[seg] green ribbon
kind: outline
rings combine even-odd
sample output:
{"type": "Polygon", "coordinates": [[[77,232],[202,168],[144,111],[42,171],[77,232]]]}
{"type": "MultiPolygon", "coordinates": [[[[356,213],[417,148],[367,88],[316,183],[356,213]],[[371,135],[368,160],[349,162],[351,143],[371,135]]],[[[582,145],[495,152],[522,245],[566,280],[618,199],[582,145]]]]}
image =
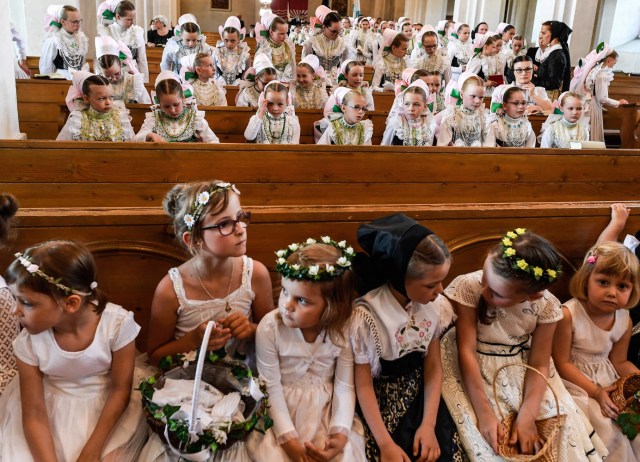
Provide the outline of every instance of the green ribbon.
{"type": "Polygon", "coordinates": [[[251,82],[255,82],[255,75],[253,74],[249,74],[246,76],[246,80],[250,81],[251,82]]]}
{"type": "Polygon", "coordinates": [[[197,73],[195,72],[191,72],[187,71],[186,73],[185,71],[185,79],[188,80],[197,80],[198,78],[197,73]]]}
{"type": "Polygon", "coordinates": [[[383,52],[390,52],[391,48],[389,46],[385,46],[383,49],[383,52]]]}
{"type": "Polygon", "coordinates": [[[192,94],[191,90],[188,89],[183,91],[183,95],[185,98],[189,98],[193,96],[193,92],[192,94]]]}
{"type": "Polygon", "coordinates": [[[155,96],[154,94],[153,99],[155,104],[159,104],[159,100],[156,94],[155,96]]]}
{"type": "Polygon", "coordinates": [[[423,47],[422,43],[419,43],[417,44],[418,48],[423,48],[423,47]]]}
{"type": "Polygon", "coordinates": [[[107,9],[105,9],[102,14],[102,15],[105,19],[112,20],[115,18],[115,13],[107,9]]]}
{"type": "Polygon", "coordinates": [[[596,52],[599,53],[604,49],[605,45],[605,43],[604,42],[600,42],[597,46],[596,48],[596,52]]]}
{"type": "Polygon", "coordinates": [[[444,31],[438,31],[438,34],[442,36],[444,36],[444,31]]]}
{"type": "Polygon", "coordinates": [[[337,113],[342,113],[342,111],[340,107],[341,106],[335,105],[334,105],[332,109],[332,112],[337,113]]]}
{"type": "Polygon", "coordinates": [[[122,51],[120,51],[118,56],[121,62],[122,61],[123,61],[128,58],[127,57],[122,51]]]}
{"type": "Polygon", "coordinates": [[[457,40],[459,37],[457,33],[451,33],[451,36],[456,38],[457,40]]]}
{"type": "Polygon", "coordinates": [[[498,109],[502,108],[502,103],[494,102],[490,104],[492,105],[491,106],[490,109],[491,113],[495,113],[498,109]]]}
{"type": "Polygon", "coordinates": [[[460,99],[460,93],[457,89],[453,88],[452,89],[450,93],[451,96],[456,98],[460,99]]]}
{"type": "Polygon", "coordinates": [[[401,91],[404,92],[408,87],[404,85],[400,85],[401,91]]]}
{"type": "Polygon", "coordinates": [[[481,53],[482,49],[483,48],[474,48],[474,54],[476,54],[476,55],[481,53]]]}
{"type": "Polygon", "coordinates": [[[53,20],[48,24],[51,26],[53,26],[59,29],[63,26],[62,25],[61,23],[54,20],[53,20]]]}
{"type": "Polygon", "coordinates": [[[268,35],[268,31],[266,30],[260,30],[260,33],[259,33],[261,37],[267,37],[268,35]]]}
{"type": "Polygon", "coordinates": [[[337,79],[338,83],[342,81],[346,81],[347,80],[345,76],[341,73],[339,74],[337,79]]]}
{"type": "Polygon", "coordinates": [[[428,103],[427,106],[430,112],[433,112],[434,107],[434,103],[428,103]]]}
{"type": "Polygon", "coordinates": [[[558,115],[562,115],[564,114],[562,110],[558,108],[554,108],[554,112],[553,113],[558,115]]]}
{"type": "Polygon", "coordinates": [[[578,62],[578,67],[581,67],[579,68],[583,67],[583,63],[584,65],[582,58],[580,58],[578,62]]]}

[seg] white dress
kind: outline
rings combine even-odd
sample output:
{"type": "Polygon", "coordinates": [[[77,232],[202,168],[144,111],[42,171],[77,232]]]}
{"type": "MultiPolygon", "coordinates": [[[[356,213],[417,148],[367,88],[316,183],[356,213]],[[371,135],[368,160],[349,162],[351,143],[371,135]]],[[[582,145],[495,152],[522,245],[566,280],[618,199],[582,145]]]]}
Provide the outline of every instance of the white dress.
{"type": "Polygon", "coordinates": [[[472,42],[469,38],[465,43],[457,39],[449,40],[448,49],[448,56],[451,63],[452,61],[452,79],[456,81],[462,72],[464,72],[470,60],[474,53],[474,47],[472,42]],[[454,57],[457,64],[457,66],[453,66],[454,57]]]}
{"type": "Polygon", "coordinates": [[[367,46],[370,42],[372,34],[370,31],[365,32],[365,31],[359,29],[349,34],[345,39],[349,45],[349,55],[348,59],[352,59],[358,61],[363,62],[367,65],[372,65],[373,61],[373,51],[370,46],[367,46]]]}
{"type": "Polygon", "coordinates": [[[426,115],[422,116],[416,121],[409,121],[405,116],[401,116],[397,114],[387,120],[387,125],[382,140],[381,145],[425,146],[432,146],[436,127],[435,117],[429,111],[426,115]]]}
{"type": "Polygon", "coordinates": [[[261,91],[260,93],[257,88],[255,84],[251,84],[246,86],[241,86],[236,98],[236,107],[258,107],[258,103],[261,91]]]}
{"type": "Polygon", "coordinates": [[[456,146],[465,147],[495,146],[495,140],[494,133],[490,126],[490,119],[487,112],[484,108],[475,111],[460,107],[449,107],[442,112],[441,118],[441,122],[437,136],[437,146],[456,146]]]}
{"type": "Polygon", "coordinates": [[[68,69],[81,70],[89,72],[89,66],[86,60],[86,56],[88,49],[88,38],[81,30],[76,34],[70,34],[62,28],[53,31],[45,38],[41,55],[39,62],[39,72],[42,74],[49,74],[58,73],[65,76],[66,79],[71,80],[71,75],[68,69]]]}
{"type": "Polygon", "coordinates": [[[440,53],[437,52],[432,55],[425,53],[421,56],[411,61],[411,67],[432,72],[438,72],[444,82],[443,87],[446,86],[452,77],[452,71],[450,63],[447,56],[444,56],[440,53]]]}
{"type": "MultiPolygon", "coordinates": [[[[64,351],[59,347],[51,329],[33,336],[23,330],[14,343],[16,356],[23,362],[39,368],[43,375],[45,400],[51,433],[54,442],[57,460],[61,462],[75,462],[94,429],[109,394],[112,353],[119,350],[135,340],[140,329],[133,319],[133,313],[109,302],[101,314],[93,341],[85,350],[76,352],[64,351]]],[[[0,460],[4,462],[28,462],[33,460],[23,432],[19,381],[17,377],[11,383],[0,400],[0,460]]],[[[103,457],[115,450],[123,451],[122,460],[134,460],[147,434],[139,394],[132,389],[129,405],[114,428],[102,451],[103,457]]]]}
{"type": "Polygon", "coordinates": [[[620,103],[616,99],[609,98],[608,93],[609,86],[614,78],[613,69],[598,64],[590,72],[585,81],[585,87],[588,91],[588,103],[591,133],[591,141],[604,141],[603,114],[603,109],[607,107],[618,107],[620,103]]]}
{"type": "Polygon", "coordinates": [[[570,148],[571,141],[589,141],[589,128],[587,123],[581,120],[575,123],[569,123],[563,118],[547,125],[543,123],[540,145],[541,148],[570,148]]]}
{"type": "Polygon", "coordinates": [[[153,132],[159,135],[167,142],[188,142],[199,141],[198,137],[205,143],[219,143],[219,139],[211,129],[206,120],[204,111],[198,111],[196,106],[187,106],[179,117],[175,118],[171,118],[159,109],[146,113],[144,122],[139,132],[133,137],[133,141],[138,142],[145,142],[148,134],[153,132]]]}
{"type": "MultiPolygon", "coordinates": [[[[499,375],[497,403],[492,388],[495,371],[504,364],[527,362],[531,340],[531,335],[539,324],[554,323],[563,318],[560,303],[550,292],[544,291],[540,299],[525,302],[506,308],[488,307],[488,315],[494,317],[490,325],[477,321],[477,359],[482,377],[484,390],[497,418],[501,419],[496,406],[500,405],[505,414],[519,409],[522,401],[522,386],[524,382],[525,368],[513,367],[499,375]]],[[[471,461],[486,462],[503,462],[502,458],[496,455],[478,430],[476,416],[464,388],[458,362],[458,351],[456,341],[456,328],[449,331],[442,339],[443,389],[442,393],[457,428],[466,453],[471,461]]],[[[560,409],[567,417],[560,434],[558,462],[599,461],[607,454],[605,446],[593,430],[587,418],[576,405],[564,386],[550,359],[550,381],[560,399],[560,409]]],[[[468,309],[477,307],[482,295],[482,270],[456,277],[445,290],[446,297],[468,309]]],[[[538,419],[548,418],[556,415],[556,403],[548,387],[541,402],[538,419]]]]}
{"type": "MultiPolygon", "coordinates": [[[[467,66],[467,72],[470,72],[479,76],[486,82],[489,78],[489,76],[496,75],[502,75],[504,79],[504,63],[499,55],[490,56],[486,56],[482,54],[477,54],[472,57],[467,66]]],[[[495,87],[486,87],[485,92],[485,96],[489,96],[492,94],[495,87]]]]}
{"type": "Polygon", "coordinates": [[[497,116],[490,125],[497,145],[503,147],[535,147],[536,141],[536,135],[526,115],[518,119],[513,119],[505,114],[501,116],[497,116]]]}
{"type": "Polygon", "coordinates": [[[303,45],[302,54],[302,58],[310,54],[316,55],[325,71],[327,76],[326,82],[327,86],[332,86],[336,85],[341,63],[348,58],[349,51],[347,44],[347,39],[343,37],[338,37],[334,40],[326,38],[324,34],[320,33],[307,39],[303,45]]]}
{"type": "Polygon", "coordinates": [[[176,75],[180,75],[181,66],[180,61],[182,57],[194,54],[203,53],[211,55],[213,51],[212,47],[206,43],[204,36],[200,36],[195,46],[191,48],[184,46],[182,38],[176,37],[172,37],[168,40],[164,49],[160,65],[160,70],[166,70],[173,71],[176,75]]]}
{"type": "MultiPolygon", "coordinates": [[[[251,280],[253,269],[253,259],[243,255],[243,262],[242,279],[240,287],[224,298],[204,300],[187,299],[182,278],[178,268],[170,268],[169,274],[174,290],[179,302],[177,313],[178,317],[175,330],[175,339],[181,338],[204,322],[225,318],[230,314],[236,312],[243,314],[251,321],[252,317],[251,306],[255,297],[251,287],[251,280]]],[[[148,441],[142,451],[138,460],[142,462],[178,462],[180,457],[170,452],[155,433],[151,433],[148,441]]],[[[247,454],[244,442],[238,442],[225,451],[218,451],[207,462],[247,462],[251,460],[247,454]]],[[[246,356],[246,361],[251,367],[255,362],[253,345],[232,339],[225,345],[225,349],[230,357],[246,356]]]]}
{"type": "MultiPolygon", "coordinates": [[[[145,31],[140,26],[134,25],[126,29],[115,22],[107,26],[101,25],[97,25],[98,35],[102,36],[109,35],[117,41],[121,41],[129,48],[136,63],[138,69],[144,76],[144,82],[149,83],[149,72],[146,51],[145,31]]],[[[129,69],[125,65],[123,72],[129,69]]]]}
{"type": "Polygon", "coordinates": [[[295,46],[288,37],[282,45],[277,45],[269,39],[263,41],[259,43],[255,54],[265,54],[271,61],[277,73],[276,80],[285,83],[296,80],[296,57],[295,46]]]}
{"type": "Polygon", "coordinates": [[[345,122],[343,117],[326,122],[326,129],[316,144],[353,145],[372,145],[373,125],[372,120],[363,120],[355,124],[350,125],[345,122]]]}
{"type": "Polygon", "coordinates": [[[12,378],[17,374],[17,368],[12,343],[19,333],[19,324],[17,318],[14,313],[15,305],[15,299],[6,284],[5,280],[0,275],[0,397],[12,378]]]}
{"type": "Polygon", "coordinates": [[[408,67],[408,60],[405,58],[398,58],[390,53],[383,53],[383,55],[377,62],[374,67],[374,73],[372,81],[372,86],[374,91],[393,91],[395,87],[395,80],[401,80],[404,69],[408,67]]]}
{"type": "Polygon", "coordinates": [[[113,101],[121,101],[126,104],[134,103],[135,104],[151,104],[151,98],[144,84],[144,75],[140,73],[136,74],[131,74],[123,72],[120,80],[116,83],[110,83],[114,91],[113,101]]]}
{"type": "Polygon", "coordinates": [[[306,343],[300,329],[285,326],[277,309],[266,315],[260,323],[256,335],[256,347],[259,373],[266,383],[270,402],[269,416],[273,419],[274,426],[264,435],[254,431],[247,439],[247,448],[253,460],[259,462],[286,461],[290,459],[279,445],[295,437],[302,444],[307,441],[322,449],[331,433],[340,433],[347,436],[347,443],[341,453],[331,460],[335,462],[365,462],[363,429],[361,423],[355,415],[356,396],[354,382],[353,354],[346,338],[344,345],[336,345],[323,330],[313,343],[306,343]]]}
{"type": "Polygon", "coordinates": [[[134,132],[130,122],[131,118],[127,109],[123,108],[115,107],[106,113],[100,113],[89,107],[83,110],[76,110],[72,111],[64,126],[55,140],[90,141],[115,141],[119,142],[132,140],[134,136],[134,132]]]}
{"type": "Polygon", "coordinates": [[[239,85],[245,71],[251,67],[251,60],[247,44],[242,41],[234,51],[228,51],[223,42],[219,42],[213,50],[212,54],[216,71],[216,82],[220,85],[239,85]]]}
{"type": "MultiPolygon", "coordinates": [[[[602,329],[595,325],[586,312],[580,301],[574,298],[563,304],[570,311],[572,318],[572,330],[571,363],[579,369],[588,379],[602,387],[607,387],[620,378],[609,358],[609,354],[613,346],[626,332],[629,327],[630,319],[629,310],[617,310],[613,327],[608,331],[602,329]]],[[[592,398],[580,387],[568,381],[564,381],[567,389],[577,404],[590,421],[597,433],[606,445],[609,451],[608,461],[633,462],[640,460],[640,438],[635,438],[632,442],[622,433],[620,427],[611,419],[602,415],[600,406],[596,400],[592,398]]]]}
{"type": "Polygon", "coordinates": [[[267,113],[261,119],[257,114],[252,116],[246,129],[244,134],[247,141],[254,141],[259,144],[299,144],[300,140],[300,126],[298,118],[294,113],[285,113],[276,118],[267,113]]]}
{"type": "Polygon", "coordinates": [[[223,85],[212,79],[206,82],[203,82],[198,79],[190,82],[194,90],[194,94],[197,104],[203,106],[227,106],[226,91],[223,85]]]}

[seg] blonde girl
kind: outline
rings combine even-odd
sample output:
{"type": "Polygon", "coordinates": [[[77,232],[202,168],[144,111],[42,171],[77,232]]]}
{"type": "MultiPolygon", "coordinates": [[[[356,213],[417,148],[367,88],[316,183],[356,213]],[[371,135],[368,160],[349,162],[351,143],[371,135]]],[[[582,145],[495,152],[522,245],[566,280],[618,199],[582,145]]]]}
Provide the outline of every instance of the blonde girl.
{"type": "Polygon", "coordinates": [[[124,104],[136,103],[145,104],[150,104],[151,100],[144,84],[144,76],[138,70],[132,58],[129,48],[121,42],[116,42],[111,36],[100,36],[95,39],[96,52],[98,60],[98,69],[100,74],[109,80],[114,92],[113,97],[114,101],[120,101],[124,104]]]}
{"type": "Polygon", "coordinates": [[[465,71],[468,64],[474,53],[474,46],[472,41],[470,38],[471,30],[469,24],[459,23],[458,22],[455,34],[452,34],[455,40],[450,40],[448,46],[448,56],[451,60],[452,79],[457,80],[461,73],[465,71]]]}
{"type": "Polygon", "coordinates": [[[541,129],[541,138],[540,147],[545,148],[571,148],[571,142],[589,141],[589,127],[588,120],[583,118],[584,104],[583,97],[577,93],[573,92],[565,92],[558,97],[559,110],[559,114],[551,114],[541,129]]]}
{"type": "Polygon", "coordinates": [[[422,146],[432,146],[434,137],[435,127],[435,120],[428,106],[429,96],[430,96],[429,87],[422,80],[418,79],[412,83],[401,93],[402,105],[399,111],[387,121],[387,126],[384,133],[381,145],[422,146]]]}
{"type": "Polygon", "coordinates": [[[526,115],[526,111],[527,103],[524,91],[516,86],[508,85],[500,85],[494,90],[491,101],[491,111],[492,115],[491,130],[493,131],[497,146],[506,147],[535,147],[536,141],[536,135],[526,115]]]}
{"type": "Polygon", "coordinates": [[[75,7],[68,5],[52,5],[46,8],[45,27],[46,34],[39,62],[39,73],[44,74],[52,74],[57,73],[63,75],[67,80],[71,80],[71,71],[89,71],[89,65],[86,61],[86,54],[89,47],[88,38],[81,30],[82,19],[80,11],[75,7]]]}
{"type": "Polygon", "coordinates": [[[424,50],[424,54],[417,58],[411,60],[412,67],[418,69],[422,69],[426,71],[434,71],[438,73],[444,81],[445,85],[451,80],[452,74],[451,66],[447,56],[442,54],[438,49],[438,35],[432,31],[426,31],[421,37],[422,50],[424,50]]]}
{"type": "Polygon", "coordinates": [[[355,251],[343,241],[339,243],[324,235],[320,240],[308,239],[302,243],[295,243],[277,252],[276,269],[282,276],[278,310],[267,314],[260,323],[256,337],[258,369],[267,386],[271,406],[269,413],[275,424],[265,435],[253,434],[247,444],[255,462],[323,460],[357,462],[365,460],[363,430],[358,418],[354,417],[356,400],[353,373],[353,355],[348,340],[348,330],[352,309],[354,290],[350,267],[355,251]]]}
{"type": "Polygon", "coordinates": [[[350,338],[354,354],[356,391],[361,415],[365,423],[367,461],[402,461],[417,460],[435,462],[442,455],[442,460],[452,460],[451,448],[453,435],[445,431],[453,426],[440,398],[442,379],[439,338],[451,321],[453,314],[450,304],[440,295],[443,289],[442,282],[446,277],[451,264],[451,256],[445,244],[430,230],[402,214],[393,214],[360,226],[358,230],[358,242],[366,254],[359,255],[353,265],[360,282],[359,292],[364,295],[355,301],[354,321],[350,338]]]}
{"type": "Polygon", "coordinates": [[[349,58],[358,61],[365,63],[367,65],[371,65],[373,61],[372,50],[367,46],[370,40],[372,35],[370,22],[367,17],[362,16],[357,19],[356,24],[357,29],[352,33],[348,35],[349,47],[350,47],[349,58]]]}
{"type": "Polygon", "coordinates": [[[296,79],[291,86],[291,95],[295,109],[323,109],[328,97],[325,85],[326,76],[324,70],[320,65],[318,58],[314,55],[308,55],[296,66],[296,79]]]}
{"type": "Polygon", "coordinates": [[[640,459],[640,440],[628,440],[615,421],[620,411],[611,399],[610,393],[615,387],[611,385],[622,376],[640,371],[627,357],[632,327],[629,309],[635,307],[640,299],[640,263],[633,252],[620,243],[608,241],[596,244],[588,251],[582,266],[572,278],[570,288],[573,298],[563,305],[563,318],[558,324],[553,343],[553,356],[555,364],[569,391],[582,411],[589,419],[594,428],[607,447],[610,460],[631,462],[640,459]]]}
{"type": "Polygon", "coordinates": [[[258,107],[259,98],[266,85],[277,78],[277,71],[266,54],[257,54],[254,59],[254,63],[253,67],[248,69],[240,86],[236,99],[236,106],[243,107],[258,107]]]}
{"type": "Polygon", "coordinates": [[[560,430],[557,461],[601,461],[607,450],[592,428],[586,416],[579,410],[562,383],[551,361],[551,351],[556,324],[563,318],[560,303],[548,290],[561,274],[561,257],[549,241],[523,228],[510,231],[489,251],[482,270],[459,276],[450,283],[444,294],[453,303],[457,316],[456,325],[442,339],[442,358],[444,374],[443,395],[459,433],[465,452],[471,461],[496,462],[504,460],[497,452],[499,444],[507,438],[523,454],[536,454],[541,448],[542,442],[534,422],[557,415],[555,399],[544,381],[537,374],[520,367],[512,367],[498,376],[498,388],[494,397],[493,384],[496,371],[503,365],[521,363],[530,365],[550,379],[551,385],[558,396],[561,413],[567,416],[560,430]],[[512,411],[518,413],[509,434],[505,434],[503,426],[499,420],[498,405],[506,415],[512,411]]]}
{"type": "Polygon", "coordinates": [[[178,19],[178,23],[176,27],[176,35],[167,41],[167,44],[163,52],[160,68],[162,71],[166,70],[174,72],[179,77],[182,65],[180,60],[185,56],[203,53],[211,55],[214,50],[207,44],[195,17],[190,14],[185,14],[178,19]]]}
{"type": "Polygon", "coordinates": [[[360,92],[367,99],[367,110],[371,111],[375,110],[373,94],[373,89],[369,82],[364,79],[364,63],[359,61],[349,60],[345,60],[340,67],[340,72],[337,79],[338,85],[346,88],[360,92]]]}
{"type": "Polygon", "coordinates": [[[229,16],[225,22],[224,26],[219,26],[219,31],[221,39],[214,49],[212,54],[214,61],[216,73],[216,82],[220,85],[239,85],[246,70],[250,68],[251,61],[249,53],[249,47],[243,40],[245,36],[245,29],[241,27],[240,20],[234,16],[229,16]]]}
{"type": "Polygon", "coordinates": [[[262,15],[261,19],[256,25],[258,46],[255,54],[264,54],[270,59],[277,72],[277,80],[285,83],[296,80],[296,63],[295,46],[291,40],[287,37],[288,24],[281,18],[270,11],[262,15]]]}
{"type": "Polygon", "coordinates": [[[100,460],[107,461],[134,460],[147,435],[138,394],[132,392],[135,355],[135,341],[140,329],[133,319],[133,313],[108,301],[106,296],[98,287],[96,265],[90,252],[83,245],[68,241],[49,241],[17,254],[5,277],[16,299],[16,315],[23,329],[14,342],[19,375],[12,381],[0,400],[0,457],[3,461],[72,462],[80,460],[100,460]]]}
{"type": "Polygon", "coordinates": [[[384,46],[381,57],[375,65],[372,86],[375,91],[390,91],[394,89],[394,84],[396,80],[400,79],[405,68],[408,67],[406,56],[408,48],[408,39],[401,33],[390,28],[385,30],[383,34],[384,46]]]}
{"type": "MultiPolygon", "coordinates": [[[[177,268],[172,268],[157,286],[152,303],[149,330],[154,333],[148,337],[147,351],[150,363],[156,365],[163,357],[191,351],[199,347],[208,321],[216,321],[208,346],[210,350],[224,349],[231,357],[246,358],[250,365],[254,362],[253,343],[258,323],[273,307],[269,274],[264,265],[246,256],[247,230],[251,215],[241,207],[240,192],[234,185],[217,180],[212,181],[177,185],[167,193],[163,205],[166,213],[172,218],[176,239],[193,256],[177,268]]],[[[140,458],[146,461],[172,461],[178,459],[169,453],[155,434],[146,446],[140,458]]],[[[249,461],[244,443],[237,443],[227,451],[219,453],[223,460],[249,461]]]]}
{"type": "Polygon", "coordinates": [[[135,135],[130,122],[129,112],[123,106],[114,104],[112,88],[109,81],[104,77],[81,71],[73,72],[72,83],[67,96],[67,105],[71,112],[64,126],[56,138],[58,140],[89,141],[131,141],[135,135]]]}
{"type": "Polygon", "coordinates": [[[147,114],[140,130],[135,136],[133,141],[142,142],[192,142],[219,143],[219,139],[211,129],[206,121],[204,111],[199,111],[193,99],[193,88],[189,85],[183,85],[172,71],[163,71],[157,76],[154,99],[155,104],[147,114]]]}
{"type": "Polygon", "coordinates": [[[260,98],[259,104],[259,108],[256,115],[252,116],[245,131],[245,137],[248,141],[252,142],[268,144],[299,144],[300,138],[300,125],[298,119],[289,101],[289,91],[285,85],[277,81],[272,81],[266,86],[264,91],[260,98]]]}
{"type": "Polygon", "coordinates": [[[211,55],[204,53],[199,53],[186,56],[181,59],[181,80],[190,84],[193,88],[195,98],[198,105],[207,106],[227,106],[226,89],[218,82],[214,80],[215,74],[214,61],[211,55]]]}
{"type": "Polygon", "coordinates": [[[438,137],[438,146],[465,146],[469,147],[488,146],[495,146],[495,140],[493,132],[490,128],[490,120],[484,105],[484,83],[478,76],[467,73],[463,73],[457,82],[461,102],[461,106],[452,106],[443,111],[438,137]]]}
{"type": "MultiPolygon", "coordinates": [[[[0,358],[3,358],[0,362],[0,396],[17,372],[17,367],[12,344],[15,338],[18,336],[20,327],[17,319],[14,315],[15,306],[16,302],[5,280],[0,275],[0,358]]],[[[0,194],[0,246],[4,246],[8,240],[13,218],[17,212],[18,208],[17,200],[10,194],[3,194],[0,194]]]]}
{"type": "Polygon", "coordinates": [[[333,113],[328,116],[320,123],[322,128],[326,127],[317,143],[318,144],[353,145],[371,145],[371,141],[373,133],[373,125],[371,120],[363,120],[366,113],[366,100],[362,94],[343,87],[336,89],[329,100],[333,102],[333,113]]]}
{"type": "Polygon", "coordinates": [[[493,32],[488,32],[483,35],[476,35],[474,43],[475,48],[474,50],[475,54],[468,63],[466,71],[478,75],[484,82],[488,95],[490,96],[494,88],[499,85],[504,83],[504,63],[498,53],[496,48],[499,38],[495,36],[493,32]]]}

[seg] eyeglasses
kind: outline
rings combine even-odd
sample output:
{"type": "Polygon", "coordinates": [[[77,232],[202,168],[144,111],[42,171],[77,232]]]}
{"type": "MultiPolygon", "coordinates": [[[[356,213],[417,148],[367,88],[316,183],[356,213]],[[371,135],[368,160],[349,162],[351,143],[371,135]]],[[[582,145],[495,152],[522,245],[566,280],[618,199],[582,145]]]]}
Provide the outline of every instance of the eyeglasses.
{"type": "Polygon", "coordinates": [[[531,67],[526,68],[514,69],[514,72],[519,74],[524,73],[528,73],[533,71],[533,68],[531,67]]]}
{"type": "Polygon", "coordinates": [[[353,109],[358,112],[366,112],[367,108],[365,107],[354,105],[345,104],[345,106],[353,109]]]}
{"type": "Polygon", "coordinates": [[[527,102],[525,101],[512,101],[514,102],[509,101],[504,103],[509,104],[520,107],[524,107],[527,106],[527,102]]]}
{"type": "Polygon", "coordinates": [[[343,29],[334,30],[332,29],[327,28],[326,30],[332,35],[339,35],[343,33],[343,29]]]}
{"type": "Polygon", "coordinates": [[[438,48],[438,45],[437,44],[435,45],[424,46],[424,49],[434,50],[438,48]]]}
{"type": "Polygon", "coordinates": [[[63,20],[69,22],[75,26],[80,26],[83,21],[83,19],[77,20],[73,20],[73,21],[64,19],[66,20],[63,20]]]}
{"type": "Polygon", "coordinates": [[[236,230],[236,225],[240,224],[244,229],[249,225],[251,216],[251,212],[247,212],[239,211],[236,220],[224,220],[218,224],[199,228],[203,231],[213,229],[217,229],[222,236],[227,236],[234,233],[236,230]]]}

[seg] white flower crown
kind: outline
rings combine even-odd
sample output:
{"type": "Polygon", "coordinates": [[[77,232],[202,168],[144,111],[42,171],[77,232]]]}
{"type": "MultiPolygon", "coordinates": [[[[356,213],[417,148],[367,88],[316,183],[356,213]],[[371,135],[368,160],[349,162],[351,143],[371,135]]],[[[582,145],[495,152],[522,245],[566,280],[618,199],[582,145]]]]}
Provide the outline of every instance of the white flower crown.
{"type": "MultiPolygon", "coordinates": [[[[38,265],[34,264],[30,259],[30,257],[19,252],[14,255],[17,259],[26,269],[31,275],[38,275],[54,286],[61,290],[67,295],[73,294],[83,296],[90,296],[92,292],[83,292],[72,288],[61,283],[61,278],[54,278],[41,271],[38,265]]],[[[98,282],[94,281],[90,285],[91,291],[95,290],[98,286],[98,282]]]]}
{"type": "Polygon", "coordinates": [[[193,226],[197,222],[209,201],[212,195],[213,195],[219,191],[226,191],[231,190],[238,195],[241,194],[234,184],[226,183],[216,183],[210,190],[201,192],[197,197],[191,208],[191,212],[185,215],[183,219],[186,225],[188,230],[192,230],[193,226]]]}
{"type": "Polygon", "coordinates": [[[346,270],[350,269],[352,261],[355,255],[355,251],[351,246],[347,246],[346,241],[336,242],[328,236],[322,236],[321,243],[333,246],[341,251],[342,255],[336,262],[335,266],[330,264],[305,266],[297,264],[290,265],[286,261],[291,254],[303,248],[318,243],[315,239],[309,238],[303,243],[292,243],[287,248],[276,251],[276,271],[288,279],[319,281],[329,280],[340,275],[346,270]]]}

